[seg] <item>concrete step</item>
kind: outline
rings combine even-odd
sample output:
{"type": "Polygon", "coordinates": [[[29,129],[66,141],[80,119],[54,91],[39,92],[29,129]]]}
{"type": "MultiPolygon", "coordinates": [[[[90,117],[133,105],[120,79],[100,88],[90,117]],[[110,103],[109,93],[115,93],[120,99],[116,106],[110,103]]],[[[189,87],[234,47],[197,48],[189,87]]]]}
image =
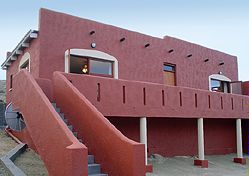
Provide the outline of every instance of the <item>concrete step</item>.
{"type": "Polygon", "coordinates": [[[57,105],[55,104],[57,103],[52,103],[52,104],[55,109],[57,105]]]}
{"type": "Polygon", "coordinates": [[[69,124],[67,119],[66,119],[62,119],[68,126],[69,124]]]}
{"type": "Polygon", "coordinates": [[[57,113],[60,113],[60,108],[56,107],[55,109],[57,113]]]}
{"type": "Polygon", "coordinates": [[[71,130],[69,131],[73,131],[73,126],[72,125],[68,125],[68,128],[71,130]]]}
{"type": "Polygon", "coordinates": [[[78,135],[77,132],[73,132],[74,136],[77,138],[78,135]]]}
{"type": "Polygon", "coordinates": [[[101,170],[100,168],[100,164],[88,164],[88,175],[93,174],[100,174],[101,170]]]}
{"type": "MultiPolygon", "coordinates": [[[[88,155],[88,175],[91,176],[108,176],[108,174],[102,174],[101,171],[100,164],[98,164],[94,163],[94,155],[88,155]]],[[[68,128],[72,131],[74,136],[77,138],[78,137],[78,133],[77,132],[73,132],[73,127],[72,125],[69,125],[68,121],[65,117],[64,113],[61,113],[60,107],[59,109],[56,104],[57,103],[52,103],[53,106],[63,121],[67,124],[68,128]]],[[[83,140],[78,138],[79,142],[83,143],[83,140]]]]}
{"type": "Polygon", "coordinates": [[[65,119],[64,113],[59,113],[60,117],[63,119],[65,119]]]}
{"type": "Polygon", "coordinates": [[[88,164],[94,164],[94,155],[88,155],[88,164]]]}

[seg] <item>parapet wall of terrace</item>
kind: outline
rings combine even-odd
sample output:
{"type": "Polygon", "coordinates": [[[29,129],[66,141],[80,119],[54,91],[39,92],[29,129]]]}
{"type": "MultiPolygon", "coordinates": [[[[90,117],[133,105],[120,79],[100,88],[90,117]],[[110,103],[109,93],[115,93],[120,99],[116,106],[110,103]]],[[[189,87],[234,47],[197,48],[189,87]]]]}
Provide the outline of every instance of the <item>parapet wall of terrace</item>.
{"type": "Polygon", "coordinates": [[[68,74],[63,73],[67,78],[100,112],[106,116],[123,116],[140,117],[144,116],[149,117],[169,117],[192,118],[197,118],[201,117],[206,118],[249,118],[249,96],[245,96],[232,94],[213,92],[202,90],[183,87],[167,86],[160,84],[132,81],[122,80],[118,80],[107,78],[85,75],[68,74]]]}

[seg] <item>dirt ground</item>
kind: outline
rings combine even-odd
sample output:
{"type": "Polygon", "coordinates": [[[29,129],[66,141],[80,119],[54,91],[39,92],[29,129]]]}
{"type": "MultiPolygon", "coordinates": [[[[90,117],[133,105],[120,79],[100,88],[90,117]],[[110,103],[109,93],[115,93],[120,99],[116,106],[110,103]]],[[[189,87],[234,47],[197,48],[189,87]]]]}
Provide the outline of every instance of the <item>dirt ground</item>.
{"type": "Polygon", "coordinates": [[[14,161],[15,165],[21,169],[27,176],[47,176],[48,174],[43,162],[40,158],[33,150],[29,149],[27,149],[26,152],[25,152],[21,155],[14,161]]]}
{"type": "MultiPolygon", "coordinates": [[[[47,176],[48,174],[43,162],[42,161],[39,156],[33,150],[27,149],[26,152],[25,152],[17,158],[14,162],[27,176],[47,176]]],[[[1,157],[6,153],[18,145],[12,138],[8,137],[6,133],[2,130],[0,130],[0,157],[1,157]]],[[[7,171],[3,165],[3,164],[0,163],[0,176],[11,176],[11,174],[7,171]]]]}
{"type": "Polygon", "coordinates": [[[207,168],[201,168],[193,165],[193,163],[194,157],[188,156],[182,156],[166,158],[156,154],[154,155],[148,159],[148,163],[152,164],[154,172],[146,174],[146,176],[249,176],[249,167],[248,169],[249,163],[248,156],[243,156],[248,158],[247,159],[247,164],[245,165],[237,164],[233,162],[233,158],[236,157],[236,154],[220,155],[214,155],[206,156],[206,158],[209,162],[209,167],[207,168]]]}
{"type": "MultiPolygon", "coordinates": [[[[13,138],[8,137],[4,131],[2,130],[0,130],[0,157],[1,157],[6,153],[18,145],[14,140],[11,139],[13,138]]],[[[10,174],[5,168],[1,162],[0,163],[0,176],[10,176],[10,174]]]]}

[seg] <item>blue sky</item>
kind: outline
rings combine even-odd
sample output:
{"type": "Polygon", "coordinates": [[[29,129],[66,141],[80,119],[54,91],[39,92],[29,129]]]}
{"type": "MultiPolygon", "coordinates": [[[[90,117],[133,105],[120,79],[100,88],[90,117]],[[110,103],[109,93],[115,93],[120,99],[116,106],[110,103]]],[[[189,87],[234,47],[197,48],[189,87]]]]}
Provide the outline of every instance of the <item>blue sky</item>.
{"type": "MultiPolygon", "coordinates": [[[[23,1],[15,0],[9,0],[1,3],[0,10],[0,62],[5,61],[6,51],[12,51],[25,34],[30,29],[38,29],[38,10],[42,7],[105,23],[136,31],[161,38],[166,35],[172,36],[208,47],[234,55],[238,56],[239,72],[239,80],[249,80],[249,4],[248,0],[165,0],[142,0],[138,1],[130,0],[107,0],[103,1],[75,0],[27,0],[23,1]]],[[[5,79],[5,71],[0,70],[0,79],[5,79]]]]}

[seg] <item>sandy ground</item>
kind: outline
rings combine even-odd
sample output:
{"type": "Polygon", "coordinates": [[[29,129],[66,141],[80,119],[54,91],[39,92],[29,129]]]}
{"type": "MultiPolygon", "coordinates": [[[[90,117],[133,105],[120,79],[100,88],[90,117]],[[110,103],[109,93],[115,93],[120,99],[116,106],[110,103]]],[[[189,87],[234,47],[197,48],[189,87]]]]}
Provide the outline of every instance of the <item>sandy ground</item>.
{"type": "MultiPolygon", "coordinates": [[[[1,157],[6,153],[18,145],[16,142],[9,137],[8,137],[4,131],[0,130],[0,157],[1,157]]],[[[10,176],[10,174],[5,168],[0,161],[0,176],[10,176]]]]}
{"type": "Polygon", "coordinates": [[[47,176],[48,174],[43,162],[40,158],[33,150],[29,149],[27,149],[26,152],[25,152],[14,161],[15,165],[19,167],[27,176],[47,176]]]}
{"type": "MultiPolygon", "coordinates": [[[[47,176],[48,174],[43,162],[42,161],[39,157],[33,150],[27,149],[26,152],[25,152],[17,158],[14,162],[27,176],[47,176]]],[[[0,130],[0,157],[1,157],[6,153],[18,145],[12,138],[8,137],[4,131],[2,130],[0,130]]],[[[10,174],[4,167],[0,162],[0,176],[10,176],[10,174]]]]}
{"type": "Polygon", "coordinates": [[[206,160],[207,158],[209,162],[209,168],[202,168],[194,166],[193,163],[194,158],[193,157],[183,156],[179,157],[165,158],[159,155],[156,154],[154,155],[148,159],[148,163],[152,164],[153,166],[154,171],[152,174],[148,174],[145,176],[249,176],[249,161],[247,158],[247,165],[243,165],[237,164],[232,162],[233,158],[237,155],[233,154],[225,155],[220,155],[206,156],[206,160]]]}

